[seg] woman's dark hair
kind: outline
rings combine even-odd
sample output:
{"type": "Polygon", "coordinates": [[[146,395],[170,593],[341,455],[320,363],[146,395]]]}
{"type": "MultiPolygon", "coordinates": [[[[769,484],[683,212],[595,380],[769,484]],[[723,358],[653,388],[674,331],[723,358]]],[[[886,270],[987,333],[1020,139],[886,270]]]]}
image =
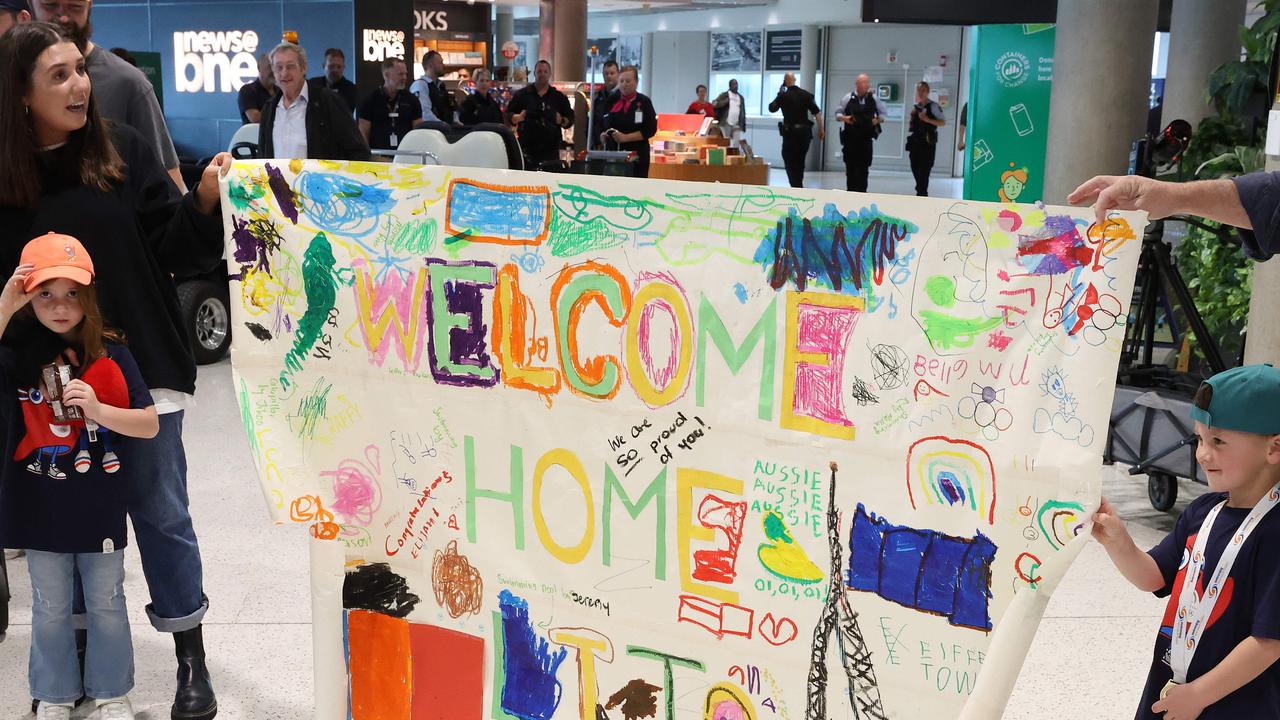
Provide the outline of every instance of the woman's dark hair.
{"type": "Polygon", "coordinates": [[[698,84],[695,89],[695,92],[702,90],[707,89],[707,86],[703,84],[698,84]]]}
{"type": "MultiPolygon", "coordinates": [[[[0,39],[0,159],[0,205],[29,208],[37,203],[42,193],[38,155],[40,149],[24,100],[31,91],[33,74],[40,54],[54,45],[74,42],[61,28],[53,24],[32,22],[15,26],[0,39]]],[[[109,136],[106,124],[98,113],[92,92],[87,105],[87,119],[84,126],[69,135],[67,155],[78,162],[77,174],[81,183],[105,191],[124,179],[124,165],[109,136]]]]}

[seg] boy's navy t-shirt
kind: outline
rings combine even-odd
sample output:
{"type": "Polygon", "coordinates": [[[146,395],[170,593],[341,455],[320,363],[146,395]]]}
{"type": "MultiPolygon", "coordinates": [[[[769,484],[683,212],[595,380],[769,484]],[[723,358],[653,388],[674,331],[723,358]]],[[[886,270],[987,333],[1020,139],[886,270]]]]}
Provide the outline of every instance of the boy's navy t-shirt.
{"type": "MultiPolygon", "coordinates": [[[[0,468],[0,546],[63,553],[97,553],[123,549],[127,543],[128,473],[133,472],[122,437],[100,427],[91,440],[82,423],[67,425],[55,423],[38,387],[27,387],[15,377],[15,355],[9,348],[0,348],[0,419],[5,425],[5,455],[0,468]],[[81,450],[88,451],[84,462],[76,462],[81,450]],[[51,463],[58,471],[49,473],[51,463]]],[[[101,402],[119,407],[146,408],[154,404],[131,353],[122,345],[106,344],[107,357],[97,360],[82,377],[93,388],[101,402]]]]}
{"type": "MultiPolygon", "coordinates": [[[[1251,636],[1280,639],[1280,507],[1269,512],[1242,547],[1219,596],[1189,668],[1187,681],[1193,681],[1218,666],[1241,641],[1251,636]]],[[[1162,572],[1166,585],[1155,594],[1169,599],[1155,645],[1152,663],[1135,720],[1163,720],[1163,715],[1151,711],[1166,683],[1172,678],[1169,656],[1174,619],[1189,557],[1207,513],[1227,497],[1227,493],[1207,493],[1193,501],[1180,516],[1173,531],[1149,552],[1162,572]]],[[[1241,718],[1280,718],[1280,663],[1276,663],[1246,685],[1204,710],[1199,720],[1237,720],[1241,718]]],[[[1251,509],[1224,506],[1213,526],[1206,548],[1205,566],[1199,585],[1202,593],[1205,578],[1211,577],[1224,549],[1251,509]]]]}

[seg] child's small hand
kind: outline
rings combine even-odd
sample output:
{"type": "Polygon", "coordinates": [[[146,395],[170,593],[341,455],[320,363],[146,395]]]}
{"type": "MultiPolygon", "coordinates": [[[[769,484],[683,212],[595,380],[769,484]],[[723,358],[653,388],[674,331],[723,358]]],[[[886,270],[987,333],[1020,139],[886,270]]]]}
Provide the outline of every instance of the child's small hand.
{"type": "Polygon", "coordinates": [[[1173,686],[1169,689],[1167,695],[1152,706],[1152,712],[1158,714],[1163,713],[1164,720],[1196,720],[1207,705],[1201,697],[1198,689],[1194,683],[1173,686]]]}
{"type": "Polygon", "coordinates": [[[5,317],[10,317],[29,302],[34,297],[34,293],[26,293],[25,288],[25,283],[29,274],[35,267],[31,264],[19,265],[0,293],[0,311],[5,317]]]}
{"type": "Polygon", "coordinates": [[[80,408],[86,419],[97,422],[100,418],[102,407],[93,388],[81,380],[73,380],[64,387],[63,402],[68,405],[80,408]]]}
{"type": "Polygon", "coordinates": [[[1119,516],[1115,509],[1104,497],[1098,510],[1094,513],[1092,533],[1093,538],[1103,545],[1107,545],[1126,536],[1127,532],[1123,519],[1119,516]]]}

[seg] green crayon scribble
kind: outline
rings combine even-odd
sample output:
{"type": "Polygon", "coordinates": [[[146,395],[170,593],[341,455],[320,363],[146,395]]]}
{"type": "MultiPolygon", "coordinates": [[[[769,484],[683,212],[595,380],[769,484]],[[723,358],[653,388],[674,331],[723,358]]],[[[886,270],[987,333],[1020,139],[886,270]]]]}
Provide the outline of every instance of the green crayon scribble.
{"type": "Polygon", "coordinates": [[[630,243],[654,246],[667,263],[677,266],[699,264],[717,255],[742,264],[751,263],[750,254],[734,248],[753,247],[790,211],[805,213],[815,205],[812,199],[785,195],[766,188],[745,188],[735,197],[706,193],[681,195],[668,193],[661,199],[603,194],[581,186],[562,184],[554,196],[554,208],[547,246],[555,257],[570,257],[602,251],[630,243]]]}
{"type": "Polygon", "coordinates": [[[265,197],[266,189],[264,185],[252,181],[242,182],[236,179],[232,179],[229,184],[228,195],[235,209],[240,212],[247,212],[259,200],[265,197]]]}
{"type": "Polygon", "coordinates": [[[933,302],[940,307],[946,308],[953,307],[956,303],[955,293],[956,289],[954,281],[950,278],[940,275],[934,275],[926,280],[926,293],[933,302]]]}
{"type": "Polygon", "coordinates": [[[935,350],[944,350],[954,348],[967,348],[973,345],[978,335],[1001,324],[1001,317],[988,318],[980,317],[956,317],[932,310],[920,310],[919,313],[924,332],[935,350]]]}
{"type": "Polygon", "coordinates": [[[336,263],[331,246],[325,234],[321,232],[314,237],[305,252],[302,264],[303,281],[307,304],[307,309],[298,322],[293,348],[286,354],[285,368],[280,377],[281,385],[288,385],[288,375],[302,370],[302,362],[322,335],[322,331],[330,313],[335,308],[338,276],[335,267],[336,263]]]}
{"type": "Polygon", "coordinates": [[[240,377],[240,385],[238,397],[241,413],[241,419],[253,456],[256,460],[260,451],[256,427],[251,408],[251,401],[248,389],[244,379],[240,377]]]}
{"type": "Polygon", "coordinates": [[[298,420],[302,423],[296,430],[297,434],[304,439],[314,438],[317,425],[320,419],[327,416],[327,399],[334,385],[321,378],[316,381],[311,393],[300,400],[296,414],[290,418],[290,421],[298,420]]]}
{"type": "Polygon", "coordinates": [[[388,249],[395,252],[405,252],[410,254],[419,255],[429,253],[434,246],[438,229],[435,218],[425,220],[412,220],[406,223],[400,224],[388,232],[388,249]]]}

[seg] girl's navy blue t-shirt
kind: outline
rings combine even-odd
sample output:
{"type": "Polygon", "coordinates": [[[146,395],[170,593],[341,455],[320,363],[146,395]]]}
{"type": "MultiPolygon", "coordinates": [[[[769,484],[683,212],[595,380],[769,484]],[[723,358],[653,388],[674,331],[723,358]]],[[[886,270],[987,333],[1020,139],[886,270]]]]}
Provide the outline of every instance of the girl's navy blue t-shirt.
{"type": "MultiPolygon", "coordinates": [[[[1191,682],[1215,668],[1242,641],[1251,636],[1280,639],[1280,507],[1270,512],[1245,542],[1216,601],[1208,625],[1193,656],[1187,678],[1191,682]]],[[[1150,671],[1135,718],[1139,720],[1163,720],[1163,715],[1151,711],[1165,685],[1172,677],[1169,656],[1174,621],[1188,559],[1207,514],[1228,495],[1209,492],[1194,500],[1179,518],[1171,534],[1149,551],[1164,576],[1165,586],[1155,594],[1169,599],[1156,641],[1150,671]]],[[[1237,720],[1241,718],[1280,718],[1280,663],[1276,663],[1245,686],[1205,709],[1199,720],[1237,720]]],[[[1251,509],[1224,507],[1211,530],[1199,590],[1213,573],[1226,546],[1251,509]]]]}
{"type": "MultiPolygon", "coordinates": [[[[18,380],[14,352],[0,347],[0,418],[4,422],[5,454],[0,465],[0,545],[7,548],[66,553],[110,552],[124,548],[127,542],[128,475],[132,470],[123,438],[100,427],[91,438],[83,425],[57,423],[40,388],[18,380]]],[[[119,407],[144,408],[155,405],[131,353],[123,345],[107,344],[107,356],[90,365],[83,378],[104,403],[119,407]]]]}

